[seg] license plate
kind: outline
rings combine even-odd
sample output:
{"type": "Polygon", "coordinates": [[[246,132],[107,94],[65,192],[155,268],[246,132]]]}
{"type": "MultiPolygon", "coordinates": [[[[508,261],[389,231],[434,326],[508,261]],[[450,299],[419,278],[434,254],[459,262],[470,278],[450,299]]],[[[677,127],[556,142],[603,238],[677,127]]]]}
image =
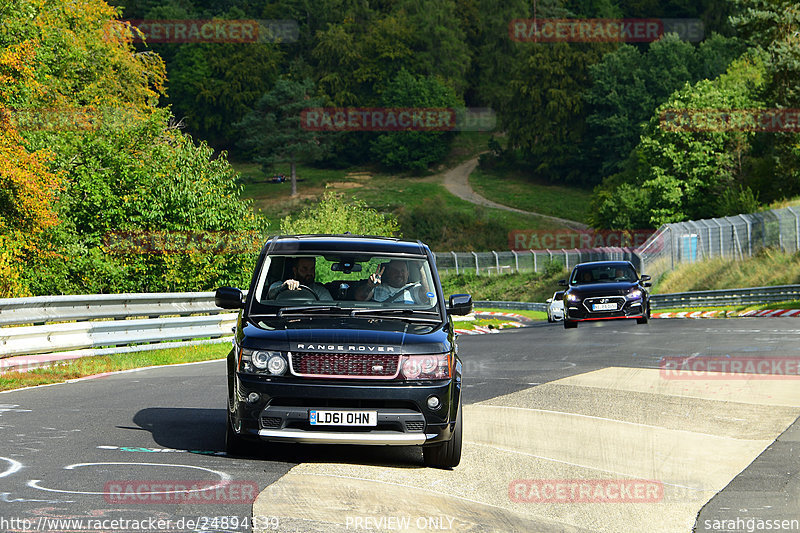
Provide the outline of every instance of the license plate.
{"type": "Polygon", "coordinates": [[[350,426],[377,426],[377,411],[342,411],[320,410],[309,410],[309,420],[311,425],[350,426]]]}
{"type": "Polygon", "coordinates": [[[617,304],[615,303],[603,303],[599,304],[593,304],[591,308],[595,311],[612,310],[616,310],[617,308],[617,304]]]}

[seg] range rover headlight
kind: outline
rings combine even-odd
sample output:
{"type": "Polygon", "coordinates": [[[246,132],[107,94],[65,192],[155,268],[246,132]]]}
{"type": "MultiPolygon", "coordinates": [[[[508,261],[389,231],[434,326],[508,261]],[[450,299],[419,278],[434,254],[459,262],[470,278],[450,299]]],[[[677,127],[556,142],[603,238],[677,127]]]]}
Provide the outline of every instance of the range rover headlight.
{"type": "Polygon", "coordinates": [[[286,371],[288,365],[285,358],[280,351],[256,350],[243,348],[242,351],[240,365],[240,370],[246,372],[256,372],[267,371],[271,374],[276,375],[283,375],[286,371]]]}
{"type": "Polygon", "coordinates": [[[450,363],[450,357],[448,353],[443,354],[421,355],[404,355],[401,359],[401,376],[408,380],[415,380],[446,379],[452,377],[452,369],[450,363]]]}
{"type": "Polygon", "coordinates": [[[281,375],[285,374],[288,365],[286,360],[281,354],[273,352],[267,361],[267,368],[270,373],[274,375],[281,375]]]}

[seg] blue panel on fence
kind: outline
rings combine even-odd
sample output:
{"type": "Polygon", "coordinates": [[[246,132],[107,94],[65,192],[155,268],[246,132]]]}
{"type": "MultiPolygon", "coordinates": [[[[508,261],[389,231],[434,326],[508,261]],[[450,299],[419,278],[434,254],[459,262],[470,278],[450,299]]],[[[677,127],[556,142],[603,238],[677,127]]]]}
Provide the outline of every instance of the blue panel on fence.
{"type": "Polygon", "coordinates": [[[682,260],[688,262],[695,262],[697,259],[697,248],[698,240],[696,234],[685,234],[680,237],[680,252],[682,260]]]}

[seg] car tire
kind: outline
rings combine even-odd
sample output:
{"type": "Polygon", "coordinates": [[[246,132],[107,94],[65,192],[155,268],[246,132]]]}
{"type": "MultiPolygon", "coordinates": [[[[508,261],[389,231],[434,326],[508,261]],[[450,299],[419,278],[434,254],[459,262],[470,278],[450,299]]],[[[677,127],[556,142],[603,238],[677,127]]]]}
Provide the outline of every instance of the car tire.
{"type": "Polygon", "coordinates": [[[444,469],[451,469],[455,467],[460,463],[462,446],[462,407],[460,402],[455,425],[452,437],[449,441],[426,447],[423,447],[423,459],[425,466],[430,467],[444,469]]]}
{"type": "Polygon", "coordinates": [[[549,324],[550,323],[551,323],[555,321],[548,312],[547,320],[549,324]]]}
{"type": "Polygon", "coordinates": [[[573,321],[569,321],[565,319],[564,320],[563,324],[565,329],[572,329],[577,328],[578,324],[577,322],[573,321]]]}
{"type": "Polygon", "coordinates": [[[228,455],[241,456],[246,456],[252,453],[253,448],[251,443],[237,434],[232,427],[232,422],[230,417],[230,413],[228,413],[226,424],[225,446],[225,450],[228,455]]]}
{"type": "Polygon", "coordinates": [[[646,315],[645,313],[642,318],[637,318],[637,324],[647,324],[650,317],[650,309],[648,304],[646,315]]]}

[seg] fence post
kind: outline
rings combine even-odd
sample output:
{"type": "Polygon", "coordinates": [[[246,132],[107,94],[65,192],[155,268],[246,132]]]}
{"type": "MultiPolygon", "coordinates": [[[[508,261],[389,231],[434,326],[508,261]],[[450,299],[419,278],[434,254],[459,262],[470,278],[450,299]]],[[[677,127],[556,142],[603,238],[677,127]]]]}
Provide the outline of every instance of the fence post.
{"type": "Polygon", "coordinates": [[[499,276],[500,272],[499,257],[498,255],[493,249],[492,254],[494,255],[496,264],[496,271],[499,276]]]}
{"type": "Polygon", "coordinates": [[[519,272],[519,266],[517,252],[514,250],[512,250],[512,254],[514,255],[515,265],[515,270],[518,274],[519,272]]]}
{"type": "Polygon", "coordinates": [[[794,215],[795,219],[796,241],[796,247],[795,252],[800,252],[800,217],[797,212],[794,211],[791,206],[786,208],[794,215]]]}
{"type": "Polygon", "coordinates": [[[748,255],[750,257],[752,257],[752,243],[751,226],[749,220],[742,214],[737,215],[744,220],[746,225],[747,233],[748,255]]]}
{"type": "Polygon", "coordinates": [[[710,220],[714,221],[719,227],[720,245],[720,257],[724,258],[725,256],[724,251],[724,247],[723,243],[724,241],[723,230],[723,226],[715,218],[710,220]]]}
{"type": "Polygon", "coordinates": [[[456,252],[452,251],[451,252],[452,256],[453,255],[456,273],[457,276],[459,274],[458,261],[456,252]]]}
{"type": "Polygon", "coordinates": [[[567,251],[564,249],[562,249],[562,252],[564,252],[565,262],[565,267],[568,271],[569,269],[569,259],[567,251]]]}
{"type": "Polygon", "coordinates": [[[476,275],[479,275],[479,273],[478,258],[477,253],[473,252],[470,253],[474,256],[475,260],[476,275]]]}
{"type": "Polygon", "coordinates": [[[530,251],[533,257],[533,268],[534,273],[537,273],[538,271],[537,260],[537,255],[535,251],[531,249],[530,251]]]}

